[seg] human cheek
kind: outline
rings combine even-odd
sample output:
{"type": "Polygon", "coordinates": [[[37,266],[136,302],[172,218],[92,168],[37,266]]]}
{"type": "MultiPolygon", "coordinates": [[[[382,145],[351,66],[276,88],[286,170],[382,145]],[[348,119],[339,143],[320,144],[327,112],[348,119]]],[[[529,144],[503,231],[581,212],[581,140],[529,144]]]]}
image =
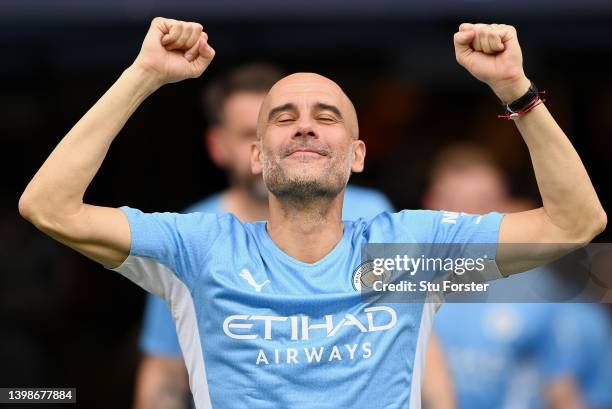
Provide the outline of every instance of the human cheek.
{"type": "Polygon", "coordinates": [[[265,141],[261,141],[264,143],[265,149],[269,155],[278,156],[279,152],[290,142],[291,138],[290,134],[286,130],[282,129],[276,129],[268,133],[266,137],[265,141]]]}

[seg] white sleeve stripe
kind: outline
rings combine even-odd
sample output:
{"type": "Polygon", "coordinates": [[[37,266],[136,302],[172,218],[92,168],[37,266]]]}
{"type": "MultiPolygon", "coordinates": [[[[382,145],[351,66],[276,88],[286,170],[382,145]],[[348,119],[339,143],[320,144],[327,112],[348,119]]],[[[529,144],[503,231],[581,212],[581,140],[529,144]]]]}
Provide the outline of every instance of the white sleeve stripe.
{"type": "Polygon", "coordinates": [[[134,256],[130,256],[118,267],[113,269],[146,290],[163,298],[169,306],[175,323],[179,342],[188,372],[190,387],[197,409],[212,409],[203,354],[193,299],[188,288],[176,275],[173,271],[166,266],[150,258],[134,256]]]}
{"type": "Polygon", "coordinates": [[[433,323],[434,316],[439,304],[435,302],[429,302],[429,296],[423,305],[423,309],[418,333],[417,344],[413,366],[411,385],[410,396],[409,409],[421,409],[421,390],[425,365],[425,356],[427,351],[428,343],[433,323]]]}

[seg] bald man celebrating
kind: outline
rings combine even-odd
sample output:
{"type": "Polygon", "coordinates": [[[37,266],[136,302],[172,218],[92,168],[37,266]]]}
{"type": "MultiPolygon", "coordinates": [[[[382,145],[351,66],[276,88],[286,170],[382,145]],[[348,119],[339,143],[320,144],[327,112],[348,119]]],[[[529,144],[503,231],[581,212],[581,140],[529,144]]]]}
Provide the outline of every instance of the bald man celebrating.
{"type": "Polygon", "coordinates": [[[258,138],[252,149],[252,172],[262,172],[269,193],[269,222],[242,223],[231,215],[146,213],[125,206],[119,209],[83,204],[83,196],[120,129],[143,100],[162,85],[201,75],[215,55],[200,24],[155,18],[134,63],[60,142],[26,188],[19,203],[20,213],[47,234],[165,299],[173,313],[197,408],[418,408],[425,348],[435,307],[429,303],[374,303],[363,300],[355,274],[361,263],[361,247],[368,243],[498,243],[525,242],[573,244],[507,251],[500,246],[495,258],[502,275],[525,270],[592,240],[606,225],[606,217],[578,155],[542,103],[536,100],[521,102],[532,90],[522,68],[522,57],[514,28],[503,25],[463,24],[454,39],[458,62],[486,84],[507,104],[530,151],[544,206],[524,213],[449,216],[437,211],[408,211],[383,213],[371,220],[341,221],[343,192],[351,173],[363,171],[366,145],[358,138],[358,124],[353,106],[338,84],[317,74],[293,74],[279,81],[268,93],[259,115],[258,138]]]}

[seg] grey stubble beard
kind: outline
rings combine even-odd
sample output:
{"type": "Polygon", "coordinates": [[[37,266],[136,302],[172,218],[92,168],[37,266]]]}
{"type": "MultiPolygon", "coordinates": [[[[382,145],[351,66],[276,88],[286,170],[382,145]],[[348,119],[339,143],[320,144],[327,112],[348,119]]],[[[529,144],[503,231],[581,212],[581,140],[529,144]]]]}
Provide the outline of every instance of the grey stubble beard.
{"type": "Polygon", "coordinates": [[[348,177],[339,173],[334,171],[333,167],[327,170],[326,174],[335,179],[327,182],[319,180],[308,180],[297,177],[289,177],[281,166],[277,163],[264,157],[264,182],[268,190],[282,202],[294,208],[305,208],[312,207],[316,202],[332,200],[345,188],[348,177]]]}

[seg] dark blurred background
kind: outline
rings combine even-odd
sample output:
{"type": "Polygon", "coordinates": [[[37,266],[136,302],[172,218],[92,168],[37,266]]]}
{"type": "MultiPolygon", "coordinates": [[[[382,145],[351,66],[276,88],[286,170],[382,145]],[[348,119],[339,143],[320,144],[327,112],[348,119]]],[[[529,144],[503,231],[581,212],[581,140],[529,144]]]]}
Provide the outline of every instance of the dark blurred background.
{"type": "MultiPolygon", "coordinates": [[[[334,78],[346,90],[359,111],[361,135],[368,147],[366,173],[354,177],[354,183],[375,187],[386,193],[397,208],[419,208],[430,159],[439,148],[453,141],[470,140],[488,147],[504,167],[517,197],[538,198],[526,147],[512,122],[495,118],[503,109],[487,86],[476,81],[455,62],[451,37],[461,22],[498,22],[516,25],[523,50],[527,75],[546,92],[547,105],[571,139],[583,159],[607,212],[611,213],[612,186],[609,182],[612,151],[612,4],[610,0],[491,1],[484,0],[408,1],[200,1],[23,1],[3,0],[0,6],[0,190],[0,386],[77,386],[79,406],[89,408],[130,407],[138,354],[137,340],[145,293],[130,282],[48,239],[19,217],[16,206],[20,194],[53,147],[135,58],[151,18],[157,15],[201,22],[218,54],[202,78],[166,86],[144,103],[118,137],[86,196],[88,202],[112,206],[129,205],[148,211],[177,211],[226,185],[224,174],[213,166],[204,148],[200,93],[207,80],[242,62],[259,61],[278,63],[291,71],[315,71],[334,78]]],[[[597,240],[610,241],[610,227],[597,240]]]]}

